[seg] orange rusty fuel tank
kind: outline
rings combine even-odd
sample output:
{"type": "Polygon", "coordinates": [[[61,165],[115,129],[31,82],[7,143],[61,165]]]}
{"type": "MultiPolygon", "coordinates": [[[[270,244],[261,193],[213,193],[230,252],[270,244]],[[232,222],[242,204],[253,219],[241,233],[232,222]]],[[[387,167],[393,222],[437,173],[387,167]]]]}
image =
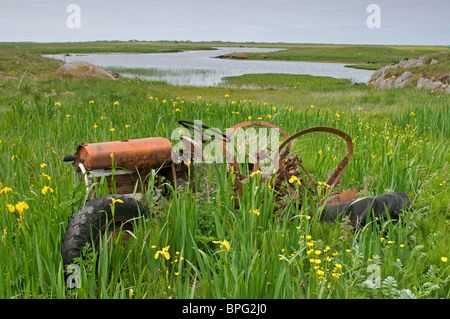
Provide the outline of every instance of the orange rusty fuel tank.
{"type": "Polygon", "coordinates": [[[113,155],[116,168],[124,168],[133,171],[141,171],[145,172],[149,171],[153,168],[159,168],[168,165],[172,162],[171,155],[172,145],[168,139],[160,137],[145,138],[88,144],[84,144],[79,145],[75,154],[76,162],[81,163],[85,166],[86,170],[111,168],[112,164],[112,153],[113,155]]]}

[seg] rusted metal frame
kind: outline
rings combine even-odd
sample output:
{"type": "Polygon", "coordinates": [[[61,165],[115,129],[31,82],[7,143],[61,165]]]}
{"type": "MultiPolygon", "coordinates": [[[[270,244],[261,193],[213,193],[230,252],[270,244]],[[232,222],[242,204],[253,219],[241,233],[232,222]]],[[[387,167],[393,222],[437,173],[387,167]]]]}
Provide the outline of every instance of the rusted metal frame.
{"type": "MultiPolygon", "coordinates": [[[[349,161],[353,153],[353,143],[351,137],[346,133],[340,130],[334,128],[318,126],[319,127],[312,127],[298,132],[292,135],[281,144],[274,157],[278,156],[279,152],[285,147],[294,139],[306,134],[314,132],[324,132],[334,134],[344,139],[346,143],[348,152],[337,166],[334,172],[327,183],[332,189],[336,185],[339,180],[349,161]]],[[[283,165],[283,161],[286,156],[284,152],[280,156],[279,161],[279,165],[283,165]]]]}
{"type": "MultiPolygon", "coordinates": [[[[242,122],[235,125],[227,129],[224,134],[225,136],[230,137],[232,134],[234,132],[241,128],[252,126],[259,126],[266,127],[278,130],[283,136],[285,140],[289,137],[284,130],[275,125],[271,123],[259,121],[245,121],[247,122],[242,122]]],[[[226,149],[227,141],[223,140],[222,143],[222,152],[225,156],[226,160],[234,169],[235,173],[241,175],[239,172],[239,168],[238,164],[235,159],[226,149]]],[[[286,149],[283,154],[288,154],[291,146],[289,142],[286,149]]],[[[259,156],[258,161],[255,166],[255,170],[259,168],[259,156]]],[[[242,175],[242,178],[245,178],[245,175],[242,175]]],[[[259,150],[258,153],[259,155],[259,150]]]]}

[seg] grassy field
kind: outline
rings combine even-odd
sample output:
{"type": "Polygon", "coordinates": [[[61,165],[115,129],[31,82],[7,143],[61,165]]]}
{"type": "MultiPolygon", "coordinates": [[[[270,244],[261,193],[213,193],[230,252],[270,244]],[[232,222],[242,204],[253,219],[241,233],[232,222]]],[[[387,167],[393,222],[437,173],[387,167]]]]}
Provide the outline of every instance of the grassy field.
{"type": "Polygon", "coordinates": [[[52,43],[21,42],[17,43],[12,42],[8,43],[2,43],[1,46],[4,49],[10,49],[23,52],[38,54],[60,54],[83,53],[121,53],[125,52],[132,53],[153,53],[176,52],[186,50],[208,50],[212,48],[211,44],[203,43],[163,41],[159,42],[147,42],[131,41],[127,42],[119,41],[95,41],[91,42],[52,43]]]}
{"type": "Polygon", "coordinates": [[[244,87],[277,88],[286,88],[297,89],[308,88],[312,90],[337,90],[349,88],[353,86],[352,80],[344,79],[338,79],[330,77],[320,76],[301,75],[283,74],[247,74],[240,76],[224,77],[224,86],[237,87],[241,88],[244,87]]]}
{"type": "MultiPolygon", "coordinates": [[[[0,268],[0,298],[342,298],[450,298],[449,235],[449,193],[448,183],[450,95],[410,88],[378,90],[362,85],[350,85],[337,80],[277,75],[254,75],[229,80],[240,86],[264,85],[265,89],[176,87],[165,84],[130,79],[106,80],[63,77],[52,72],[60,63],[29,54],[19,55],[11,48],[0,49],[0,268]],[[274,191],[256,175],[250,179],[240,200],[242,205],[236,210],[233,205],[232,180],[226,177],[227,166],[208,166],[206,176],[196,184],[196,191],[187,189],[156,202],[146,202],[155,217],[141,220],[126,247],[101,245],[99,252],[87,249],[87,258],[79,261],[81,276],[80,288],[69,290],[65,281],[60,253],[61,241],[71,216],[83,205],[86,195],[83,185],[68,163],[62,161],[64,155],[73,153],[79,144],[155,136],[170,137],[180,120],[202,120],[204,124],[223,130],[235,124],[250,119],[270,122],[283,128],[289,135],[310,126],[331,126],[345,131],[353,138],[355,151],[337,189],[361,187],[360,197],[395,191],[406,192],[412,202],[413,211],[404,213],[399,223],[388,220],[378,223],[372,222],[358,231],[352,230],[344,221],[333,224],[310,220],[300,211],[294,197],[282,213],[274,215],[274,191]],[[154,254],[165,247],[170,259],[154,254]],[[379,270],[379,283],[373,281],[374,270],[379,270]]],[[[292,151],[300,156],[317,181],[324,181],[343,155],[343,143],[322,133],[295,141],[292,151]]],[[[58,44],[60,53],[67,49],[58,44]]]]}
{"type": "Polygon", "coordinates": [[[338,45],[302,44],[300,45],[294,45],[287,47],[283,50],[267,53],[231,53],[224,56],[229,58],[267,60],[300,61],[328,62],[351,63],[346,67],[360,68],[374,70],[392,62],[397,62],[404,58],[439,52],[449,52],[450,49],[445,47],[424,47],[384,46],[338,45]]]}

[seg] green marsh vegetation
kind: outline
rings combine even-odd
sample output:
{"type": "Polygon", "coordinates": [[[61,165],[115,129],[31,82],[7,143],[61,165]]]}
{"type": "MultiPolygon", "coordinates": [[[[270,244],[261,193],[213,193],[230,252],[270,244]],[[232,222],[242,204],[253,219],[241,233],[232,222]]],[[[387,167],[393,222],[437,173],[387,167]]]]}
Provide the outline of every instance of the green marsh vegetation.
{"type": "MultiPolygon", "coordinates": [[[[324,86],[313,78],[296,79],[280,76],[245,78],[239,84],[273,86],[265,89],[176,87],[165,84],[123,78],[116,80],[66,78],[54,75],[55,61],[37,59],[28,68],[38,70],[31,75],[14,62],[2,64],[0,82],[0,257],[1,263],[0,298],[449,298],[450,279],[449,256],[449,194],[448,182],[450,96],[446,94],[410,88],[378,90],[361,85],[350,85],[331,80],[324,86]],[[334,224],[316,222],[298,210],[295,197],[281,214],[274,215],[274,190],[257,175],[249,179],[237,210],[233,204],[232,179],[228,178],[226,165],[208,165],[196,191],[187,188],[157,202],[147,202],[154,217],[140,220],[127,247],[102,243],[99,252],[86,247],[86,258],[80,261],[80,288],[68,290],[60,253],[61,241],[68,221],[84,202],[86,195],[84,186],[68,164],[62,162],[63,155],[74,152],[78,144],[83,143],[160,136],[169,138],[180,119],[189,120],[201,119],[204,124],[223,130],[237,123],[252,119],[274,123],[290,134],[311,126],[330,126],[346,131],[354,140],[355,152],[339,184],[339,189],[363,186],[359,196],[368,196],[391,191],[405,191],[413,203],[411,212],[405,212],[400,223],[390,220],[369,223],[359,231],[352,230],[344,219],[334,224]]],[[[343,155],[344,146],[341,141],[325,134],[319,134],[296,141],[291,152],[298,154],[317,181],[324,181],[343,155]]],[[[1,51],[3,62],[12,51],[1,51]]]]}

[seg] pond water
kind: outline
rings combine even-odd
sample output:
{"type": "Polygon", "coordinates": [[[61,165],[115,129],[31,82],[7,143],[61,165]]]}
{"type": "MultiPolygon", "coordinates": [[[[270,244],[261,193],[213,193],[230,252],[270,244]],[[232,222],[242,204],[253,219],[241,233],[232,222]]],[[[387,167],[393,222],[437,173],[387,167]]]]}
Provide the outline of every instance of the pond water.
{"type": "Polygon", "coordinates": [[[222,77],[231,76],[237,76],[245,74],[268,73],[303,74],[318,76],[326,76],[349,79],[356,83],[367,83],[374,71],[347,68],[341,63],[323,63],[313,62],[237,60],[214,58],[221,55],[234,52],[272,52],[280,49],[223,47],[212,50],[197,50],[172,53],[161,53],[137,54],[131,53],[117,54],[113,53],[105,54],[73,54],[68,56],[60,55],[44,55],[45,57],[59,59],[66,62],[83,61],[106,68],[116,68],[125,69],[120,74],[127,77],[158,81],[164,81],[170,84],[180,86],[218,86],[223,85],[222,77]]]}

